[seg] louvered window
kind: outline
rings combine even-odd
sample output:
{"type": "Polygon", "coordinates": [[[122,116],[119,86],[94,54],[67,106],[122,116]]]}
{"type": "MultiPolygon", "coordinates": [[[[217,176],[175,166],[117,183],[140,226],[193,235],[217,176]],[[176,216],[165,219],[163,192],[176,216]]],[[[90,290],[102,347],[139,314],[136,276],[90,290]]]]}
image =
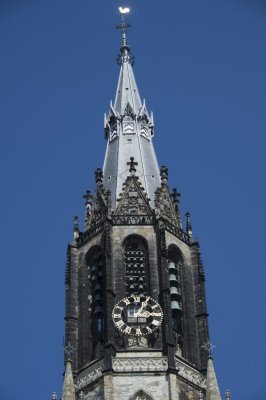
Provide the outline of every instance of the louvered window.
{"type": "Polygon", "coordinates": [[[147,254],[145,243],[141,238],[137,237],[131,237],[127,239],[124,248],[124,262],[125,268],[126,288],[127,296],[134,295],[146,296],[148,292],[147,263],[148,263],[147,254]]]}

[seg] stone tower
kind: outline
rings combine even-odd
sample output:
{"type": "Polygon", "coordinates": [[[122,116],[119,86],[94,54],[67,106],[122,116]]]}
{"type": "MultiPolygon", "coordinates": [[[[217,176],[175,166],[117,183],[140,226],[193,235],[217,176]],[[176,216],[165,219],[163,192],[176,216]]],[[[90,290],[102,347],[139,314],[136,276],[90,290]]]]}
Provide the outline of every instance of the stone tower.
{"type": "Polygon", "coordinates": [[[122,18],[122,41],[119,60],[120,72],[114,104],[110,104],[109,112],[105,117],[105,135],[107,146],[103,169],[95,170],[96,190],[92,195],[89,190],[85,195],[85,230],[81,231],[76,217],[74,225],[74,241],[68,246],[65,278],[66,298],[65,327],[65,375],[62,400],[82,399],[131,400],[197,400],[201,399],[216,400],[221,399],[212,361],[208,349],[209,343],[208,320],[204,283],[205,279],[198,241],[193,240],[190,216],[187,212],[183,228],[179,208],[179,194],[176,189],[170,190],[168,183],[168,170],[166,166],[159,168],[153,145],[153,117],[141,99],[132,68],[133,58],[127,39],[125,29],[127,25],[122,18]]]}

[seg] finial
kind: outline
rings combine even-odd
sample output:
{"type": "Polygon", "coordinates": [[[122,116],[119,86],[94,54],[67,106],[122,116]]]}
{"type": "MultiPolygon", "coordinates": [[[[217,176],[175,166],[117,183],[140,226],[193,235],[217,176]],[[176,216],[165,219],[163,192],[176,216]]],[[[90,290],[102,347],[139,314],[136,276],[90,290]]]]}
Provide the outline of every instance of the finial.
{"type": "Polygon", "coordinates": [[[201,390],[199,399],[202,400],[204,399],[204,396],[202,391],[201,390]]]}
{"type": "Polygon", "coordinates": [[[225,396],[226,394],[226,400],[230,400],[231,398],[231,392],[230,394],[229,390],[226,390],[225,396]]]}
{"type": "Polygon", "coordinates": [[[206,343],[201,346],[201,348],[205,349],[204,350],[208,352],[208,357],[211,358],[212,358],[212,350],[217,346],[215,346],[209,341],[206,342],[206,343]]]}
{"type": "Polygon", "coordinates": [[[168,178],[168,168],[165,166],[161,166],[160,170],[161,180],[162,184],[167,184],[168,178]]]}
{"type": "Polygon", "coordinates": [[[186,212],[185,216],[186,218],[186,231],[189,238],[192,239],[192,232],[191,217],[189,212],[186,212]]]}
{"type": "Polygon", "coordinates": [[[99,187],[103,186],[103,172],[101,168],[97,168],[97,170],[95,172],[95,178],[97,186],[101,186],[99,187]]]}
{"type": "Polygon", "coordinates": [[[176,188],[174,188],[172,193],[172,197],[174,205],[178,207],[179,201],[179,197],[181,196],[179,192],[178,193],[176,188]]]}
{"type": "Polygon", "coordinates": [[[127,7],[119,7],[119,11],[121,18],[121,22],[120,24],[116,26],[116,28],[121,30],[122,36],[122,41],[120,51],[121,51],[121,55],[119,55],[117,60],[119,65],[120,65],[125,62],[129,62],[132,66],[134,62],[134,58],[132,55],[130,51],[130,47],[128,46],[126,34],[126,29],[132,26],[131,25],[130,23],[125,22],[125,15],[129,13],[130,9],[127,7]]]}
{"type": "Polygon", "coordinates": [[[202,260],[200,251],[198,249],[198,264],[199,274],[203,281],[205,281],[205,277],[204,268],[202,260]]]}
{"type": "Polygon", "coordinates": [[[52,400],[57,400],[57,395],[54,391],[51,397],[52,400]]]}
{"type": "Polygon", "coordinates": [[[70,344],[72,343],[68,343],[68,344],[64,346],[64,349],[66,362],[71,362],[71,357],[72,355],[76,350],[73,345],[70,344]]]}
{"type": "Polygon", "coordinates": [[[84,394],[82,390],[79,394],[79,395],[78,399],[81,400],[85,399],[84,398],[84,394]]]}
{"type": "Polygon", "coordinates": [[[91,214],[91,210],[92,204],[91,200],[93,197],[88,189],[83,197],[85,200],[85,230],[88,230],[90,226],[91,214]]]}
{"type": "Polygon", "coordinates": [[[136,170],[135,166],[139,165],[138,164],[137,162],[134,162],[134,157],[130,157],[130,162],[129,162],[126,164],[130,166],[129,171],[132,176],[134,176],[136,172],[136,170]]]}
{"type": "Polygon", "coordinates": [[[79,229],[78,216],[75,216],[74,219],[74,240],[78,239],[79,235],[79,229]]]}

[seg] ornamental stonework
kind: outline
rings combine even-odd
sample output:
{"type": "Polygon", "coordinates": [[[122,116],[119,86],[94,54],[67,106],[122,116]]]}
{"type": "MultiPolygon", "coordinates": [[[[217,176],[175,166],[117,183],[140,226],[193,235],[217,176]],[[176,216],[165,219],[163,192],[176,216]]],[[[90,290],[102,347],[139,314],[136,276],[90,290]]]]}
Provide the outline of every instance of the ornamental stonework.
{"type": "Polygon", "coordinates": [[[97,379],[102,375],[102,366],[100,366],[89,372],[82,377],[77,380],[75,386],[76,390],[79,390],[85,387],[97,379]]]}
{"type": "Polygon", "coordinates": [[[179,360],[177,359],[175,360],[176,368],[178,371],[178,375],[190,382],[204,389],[206,389],[206,379],[200,372],[179,360]]]}
{"type": "Polygon", "coordinates": [[[132,176],[127,178],[122,192],[119,199],[119,203],[116,210],[115,214],[121,216],[129,216],[127,215],[134,216],[141,215],[143,216],[148,215],[152,215],[152,211],[149,204],[147,197],[143,189],[138,181],[138,178],[132,176]]]}
{"type": "Polygon", "coordinates": [[[156,371],[166,371],[168,367],[168,363],[166,358],[160,358],[156,357],[158,358],[129,358],[113,359],[113,368],[115,372],[132,372],[132,371],[136,372],[141,371],[145,372],[156,371]]]}

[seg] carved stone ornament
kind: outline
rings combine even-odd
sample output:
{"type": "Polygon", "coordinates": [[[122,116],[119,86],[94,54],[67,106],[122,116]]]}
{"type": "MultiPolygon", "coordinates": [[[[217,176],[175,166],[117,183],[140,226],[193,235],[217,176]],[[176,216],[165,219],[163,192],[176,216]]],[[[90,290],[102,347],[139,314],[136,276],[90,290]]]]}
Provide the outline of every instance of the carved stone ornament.
{"type": "Polygon", "coordinates": [[[113,358],[113,368],[115,372],[122,372],[143,371],[166,371],[168,367],[168,363],[166,358],[161,357],[156,358],[155,357],[151,358],[113,358]]]}
{"type": "Polygon", "coordinates": [[[100,366],[85,375],[77,380],[75,387],[78,391],[79,390],[85,387],[92,382],[99,378],[102,374],[102,367],[100,366]]]}
{"type": "Polygon", "coordinates": [[[107,201],[107,195],[102,187],[101,187],[96,190],[96,193],[93,202],[91,218],[91,225],[97,224],[102,221],[106,218],[108,212],[107,201]]]}
{"type": "Polygon", "coordinates": [[[193,368],[188,365],[185,364],[181,361],[177,359],[175,360],[176,368],[177,369],[179,375],[187,380],[192,383],[204,389],[206,389],[206,378],[199,372],[193,368]]]}
{"type": "Polygon", "coordinates": [[[120,216],[123,215],[152,215],[152,211],[149,205],[149,202],[146,195],[143,190],[136,176],[129,176],[126,181],[123,191],[120,196],[119,201],[115,214],[120,216]]]}
{"type": "Polygon", "coordinates": [[[149,122],[146,115],[142,115],[144,116],[139,119],[140,132],[141,136],[142,136],[147,139],[150,140],[151,136],[151,131],[149,122]]]}
{"type": "Polygon", "coordinates": [[[167,185],[165,184],[156,190],[155,195],[155,199],[156,215],[161,216],[167,220],[172,224],[180,228],[179,223],[178,216],[176,211],[167,185]]]}

